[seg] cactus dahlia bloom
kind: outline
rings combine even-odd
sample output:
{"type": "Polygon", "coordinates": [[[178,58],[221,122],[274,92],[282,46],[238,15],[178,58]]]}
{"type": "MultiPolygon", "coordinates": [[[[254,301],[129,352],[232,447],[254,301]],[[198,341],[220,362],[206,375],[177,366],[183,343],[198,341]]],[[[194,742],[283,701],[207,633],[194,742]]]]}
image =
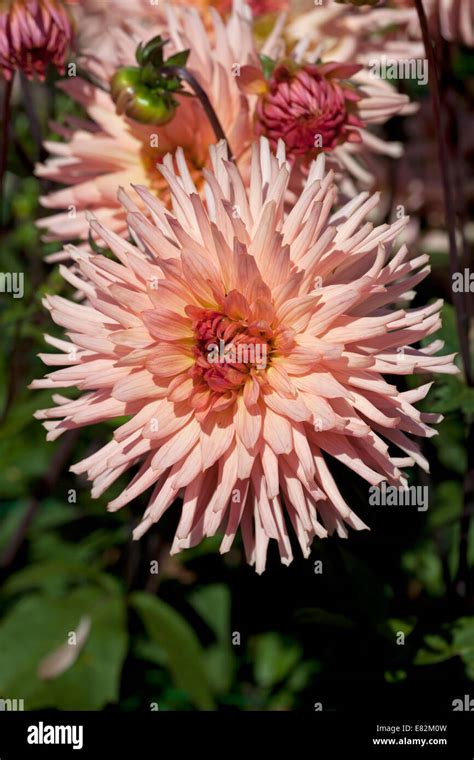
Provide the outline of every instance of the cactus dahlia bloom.
{"type": "Polygon", "coordinates": [[[20,69],[30,78],[34,75],[44,78],[47,65],[51,63],[63,73],[66,54],[72,37],[72,29],[70,20],[63,3],[58,0],[0,0],[0,70],[8,81],[16,69],[20,69]]]}
{"type": "MultiPolygon", "coordinates": [[[[116,511],[152,488],[149,503],[133,536],[138,540],[181,496],[183,509],[171,552],[178,552],[218,532],[223,535],[221,552],[228,551],[240,526],[248,562],[263,572],[270,538],[278,542],[282,563],[291,563],[292,553],[288,531],[291,524],[306,557],[314,538],[366,527],[345,502],[330,472],[331,459],[338,460],[371,484],[405,484],[401,466],[428,465],[410,435],[431,436],[438,416],[418,412],[413,404],[426,395],[430,383],[402,393],[383,377],[428,372],[456,372],[451,356],[434,356],[442,345],[438,340],[420,348],[411,346],[438,330],[440,302],[413,310],[391,306],[414,295],[411,288],[428,274],[427,255],[410,260],[406,247],[391,249],[406,220],[377,227],[363,221],[379,200],[364,193],[333,213],[337,195],[331,172],[325,174],[323,154],[314,162],[301,196],[288,214],[283,203],[290,174],[281,143],[276,158],[263,137],[253,150],[250,187],[247,191],[234,164],[227,161],[224,143],[211,147],[212,169],[206,175],[206,203],[201,199],[179,150],[176,173],[170,156],[161,167],[172,193],[172,214],[144,186],[136,189],[148,211],[148,217],[121,191],[136,246],[92,220],[92,226],[118,260],[78,250],[73,254],[84,279],[87,304],[74,303],[56,295],[45,299],[54,321],[66,329],[68,340],[47,339],[62,353],[41,356],[47,365],[62,366],[32,384],[34,388],[78,388],[82,393],[75,401],[55,394],[55,407],[38,412],[52,441],[65,430],[127,415],[131,418],[116,429],[112,441],[71,469],[93,480],[92,496],[100,496],[124,471],[138,467],[124,491],[108,505],[116,511]]],[[[63,267],[64,277],[77,285],[75,275],[63,267]]]]}

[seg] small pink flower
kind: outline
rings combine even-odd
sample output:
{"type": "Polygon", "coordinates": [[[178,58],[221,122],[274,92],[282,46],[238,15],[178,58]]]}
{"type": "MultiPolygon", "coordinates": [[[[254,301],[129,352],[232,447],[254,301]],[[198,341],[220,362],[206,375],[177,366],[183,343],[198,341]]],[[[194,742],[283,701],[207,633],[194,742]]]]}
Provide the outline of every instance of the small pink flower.
{"type": "Polygon", "coordinates": [[[40,79],[44,78],[47,65],[52,63],[62,74],[68,48],[72,38],[72,26],[64,5],[58,0],[10,0],[2,9],[0,16],[0,68],[5,78],[10,80],[15,69],[20,69],[30,78],[37,75],[40,79]]]}
{"type": "Polygon", "coordinates": [[[362,98],[354,88],[339,77],[349,77],[358,72],[361,67],[356,65],[323,64],[325,65],[307,64],[299,66],[292,62],[279,64],[273,71],[268,84],[268,91],[260,98],[257,108],[257,133],[266,135],[275,149],[279,139],[284,141],[289,157],[332,150],[338,145],[345,142],[361,142],[360,134],[353,127],[364,127],[355,110],[355,103],[362,98]]]}

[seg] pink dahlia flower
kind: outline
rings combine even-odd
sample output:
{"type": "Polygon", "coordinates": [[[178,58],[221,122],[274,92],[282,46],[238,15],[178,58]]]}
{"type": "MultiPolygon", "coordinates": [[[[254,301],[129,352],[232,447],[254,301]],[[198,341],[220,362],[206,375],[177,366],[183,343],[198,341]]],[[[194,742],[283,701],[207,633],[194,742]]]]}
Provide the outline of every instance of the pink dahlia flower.
{"type": "MultiPolygon", "coordinates": [[[[268,137],[275,150],[279,138],[284,141],[288,159],[296,163],[304,175],[317,153],[324,152],[330,155],[331,167],[337,171],[342,190],[348,196],[353,196],[361,189],[373,189],[377,181],[377,167],[373,157],[380,155],[399,157],[402,152],[402,144],[384,141],[368,128],[382,124],[395,115],[411,113],[413,106],[406,95],[399,94],[388,82],[373,76],[359,64],[328,62],[322,64],[300,60],[301,51],[295,50],[293,58],[277,64],[266,80],[262,66],[243,66],[239,80],[242,91],[258,96],[255,111],[255,131],[268,137]]],[[[278,38],[268,40],[269,57],[277,58],[278,38]]],[[[291,189],[299,193],[299,181],[291,189]]]]}
{"type": "MultiPolygon", "coordinates": [[[[41,356],[45,363],[57,367],[33,388],[77,388],[82,393],[74,401],[55,393],[55,407],[38,412],[52,441],[66,430],[128,415],[129,420],[117,428],[111,441],[71,469],[93,480],[92,496],[98,497],[125,471],[138,468],[123,492],[108,505],[116,511],[152,488],[149,504],[133,536],[138,540],[181,496],[183,509],[171,552],[194,546],[206,536],[222,533],[221,553],[228,551],[240,526],[248,561],[263,572],[270,538],[277,542],[283,564],[293,559],[288,530],[291,524],[306,557],[314,539],[366,528],[343,498],[327,464],[335,458],[370,483],[406,484],[401,468],[417,463],[425,469],[429,466],[411,436],[431,436],[438,416],[416,411],[414,403],[425,396],[431,383],[403,392],[383,377],[430,372],[457,372],[450,356],[434,356],[443,345],[439,340],[419,348],[412,346],[440,328],[440,302],[414,309],[391,306],[413,297],[413,287],[428,274],[427,255],[410,260],[406,247],[393,251],[392,244],[407,220],[375,227],[364,219],[380,200],[363,193],[333,213],[337,195],[331,173],[325,173],[323,154],[314,162],[301,196],[288,213],[284,202],[290,174],[281,142],[275,158],[264,138],[253,150],[250,186],[246,189],[234,164],[227,161],[225,144],[211,147],[212,171],[207,172],[204,203],[179,151],[175,163],[167,156],[161,169],[172,194],[172,213],[144,187],[135,188],[148,212],[145,216],[121,190],[134,245],[93,220],[91,225],[118,260],[84,251],[72,251],[82,277],[88,304],[79,304],[55,295],[44,299],[54,321],[66,330],[67,340],[47,339],[60,352],[41,356]]],[[[65,267],[63,276],[75,285],[79,280],[65,267]]]]}
{"type": "Polygon", "coordinates": [[[48,64],[52,64],[63,74],[66,54],[72,38],[72,26],[64,5],[60,0],[5,0],[0,1],[0,69],[7,80],[11,79],[13,72],[17,69],[21,70],[30,78],[36,75],[43,80],[48,64]]]}
{"type": "Polygon", "coordinates": [[[334,64],[321,65],[309,64],[298,66],[284,63],[278,65],[271,74],[266,91],[259,100],[256,112],[257,116],[257,133],[267,135],[273,148],[277,146],[278,140],[283,139],[288,156],[305,155],[313,155],[317,151],[331,151],[338,145],[347,141],[360,142],[361,138],[354,127],[364,127],[363,122],[357,117],[356,104],[361,97],[354,88],[331,75],[339,72],[349,77],[361,68],[334,64]],[[315,148],[317,136],[321,139],[320,148],[315,148]]]}
{"type": "Polygon", "coordinates": [[[419,28],[416,10],[411,2],[400,2],[396,5],[372,8],[367,5],[361,8],[355,7],[332,0],[324,0],[323,4],[315,7],[314,3],[310,2],[291,18],[284,32],[291,41],[301,41],[312,49],[317,49],[321,58],[324,62],[335,60],[342,62],[354,62],[366,64],[383,56],[392,60],[411,58],[424,57],[424,49],[422,43],[414,38],[419,28]]]}
{"type": "MultiPolygon", "coordinates": [[[[47,230],[49,238],[67,240],[87,237],[89,228],[85,212],[92,210],[117,232],[126,230],[125,215],[116,195],[118,185],[142,184],[158,195],[166,193],[166,184],[156,166],[166,154],[182,146],[189,166],[198,182],[208,157],[208,146],[215,142],[215,136],[200,102],[194,98],[177,96],[180,104],[172,121],[161,127],[143,125],[123,115],[118,115],[111,95],[77,77],[58,85],[88,111],[90,120],[69,119],[67,125],[55,127],[66,142],[51,141],[45,144],[53,156],[37,168],[38,176],[65,184],[66,188],[51,193],[41,199],[45,207],[65,210],[39,221],[39,226],[47,230]]],[[[224,25],[218,14],[214,13],[215,37],[213,42],[197,12],[181,8],[179,16],[168,6],[168,24],[147,29],[143,42],[162,32],[170,41],[166,48],[166,56],[190,47],[191,51],[187,66],[205,90],[220,120],[236,158],[243,165],[248,158],[252,134],[249,99],[240,92],[233,70],[234,62],[251,63],[256,57],[249,20],[236,11],[224,25]]],[[[138,40],[117,29],[113,60],[89,59],[89,68],[95,76],[107,83],[119,65],[133,65],[138,40]]]]}

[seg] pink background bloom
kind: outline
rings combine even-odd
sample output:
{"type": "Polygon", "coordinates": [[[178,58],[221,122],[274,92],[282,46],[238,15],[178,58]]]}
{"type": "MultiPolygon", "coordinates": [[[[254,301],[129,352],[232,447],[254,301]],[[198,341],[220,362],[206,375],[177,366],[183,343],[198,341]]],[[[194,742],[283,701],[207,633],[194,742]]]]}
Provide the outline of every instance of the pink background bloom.
{"type": "Polygon", "coordinates": [[[64,5],[60,0],[12,0],[0,6],[0,69],[6,79],[10,79],[15,69],[21,69],[30,79],[34,74],[43,80],[47,65],[52,63],[62,74],[68,48],[72,39],[72,26],[64,5]]]}

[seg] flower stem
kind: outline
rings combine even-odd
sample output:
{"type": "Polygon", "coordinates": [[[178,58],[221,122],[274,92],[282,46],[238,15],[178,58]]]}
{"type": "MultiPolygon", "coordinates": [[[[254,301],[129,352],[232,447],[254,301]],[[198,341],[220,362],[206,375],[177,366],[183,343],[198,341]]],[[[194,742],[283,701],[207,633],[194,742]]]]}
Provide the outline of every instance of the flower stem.
{"type": "Polygon", "coordinates": [[[20,81],[23,98],[23,101],[30,126],[31,132],[35,146],[35,160],[40,159],[42,148],[42,132],[40,120],[36,108],[31,83],[22,71],[20,74],[20,81]]]}
{"type": "Polygon", "coordinates": [[[29,527],[43,499],[50,496],[52,490],[56,485],[63,472],[65,466],[69,459],[78,439],[79,429],[68,430],[53,455],[46,471],[33,487],[31,498],[19,525],[0,558],[0,569],[8,568],[13,562],[25,539],[29,527]]]}
{"type": "MultiPolygon", "coordinates": [[[[430,80],[430,90],[435,124],[437,136],[439,160],[444,198],[446,224],[449,238],[449,259],[452,282],[455,274],[459,272],[459,258],[457,246],[456,231],[454,193],[441,106],[440,89],[436,61],[429,32],[427,19],[423,5],[422,0],[414,0],[419,19],[425,49],[428,61],[430,80]]],[[[455,309],[457,330],[467,384],[473,386],[473,380],[470,359],[468,330],[469,332],[469,321],[464,302],[463,294],[453,291],[453,300],[455,309]]]]}
{"type": "Polygon", "coordinates": [[[82,79],[86,81],[93,86],[105,92],[110,94],[110,87],[92,74],[84,69],[76,65],[76,71],[78,76],[82,79]]]}
{"type": "Polygon", "coordinates": [[[3,221],[3,205],[4,197],[3,192],[4,178],[6,170],[9,138],[10,106],[14,74],[10,80],[4,80],[2,110],[2,117],[1,121],[3,126],[1,138],[0,159],[0,221],[3,221]]]}
{"type": "Polygon", "coordinates": [[[186,81],[190,86],[200,101],[205,111],[217,139],[226,141],[228,147],[230,160],[235,162],[233,154],[225,133],[218,117],[205,91],[196,79],[186,68],[178,66],[165,66],[160,69],[160,74],[164,75],[175,76],[186,81]]]}

